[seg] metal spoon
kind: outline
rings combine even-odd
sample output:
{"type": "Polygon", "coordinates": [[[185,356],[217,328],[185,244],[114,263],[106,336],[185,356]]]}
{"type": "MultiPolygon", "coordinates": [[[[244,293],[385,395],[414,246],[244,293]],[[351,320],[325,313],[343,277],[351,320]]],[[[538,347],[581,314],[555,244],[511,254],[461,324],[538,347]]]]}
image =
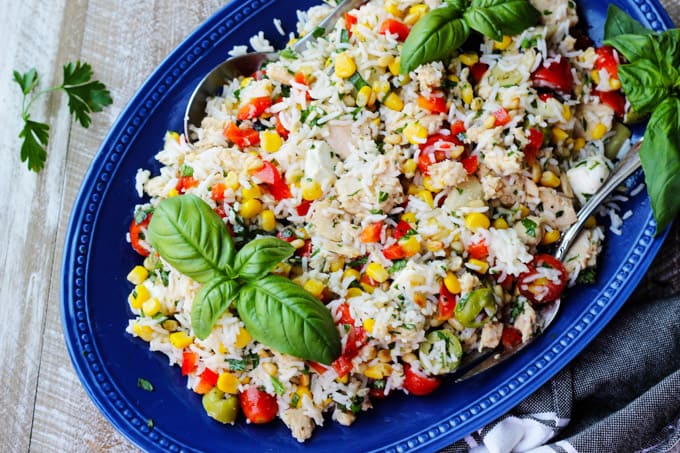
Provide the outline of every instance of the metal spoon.
{"type": "MultiPolygon", "coordinates": [[[[561,261],[566,257],[567,253],[588,219],[607,197],[641,166],[639,151],[642,141],[634,145],[628,153],[623,157],[605,183],[583,206],[577,214],[577,221],[563,235],[554,257],[561,261]]],[[[464,381],[495,366],[511,357],[530,344],[541,334],[539,333],[521,344],[513,348],[499,350],[500,346],[491,350],[471,353],[464,357],[455,376],[456,382],[464,381]]],[[[540,332],[543,333],[556,317],[560,307],[560,298],[546,306],[541,312],[543,324],[540,332]]]]}
{"type": "MultiPolygon", "coordinates": [[[[191,144],[190,125],[199,126],[205,115],[207,99],[216,95],[226,81],[240,76],[254,74],[265,62],[278,60],[279,56],[278,52],[255,52],[230,58],[221,63],[208,73],[195,89],[187,105],[184,118],[184,134],[187,141],[191,144]]],[[[364,4],[368,0],[344,0],[318,25],[317,30],[322,30],[324,34],[328,33],[345,13],[364,4]]],[[[307,48],[308,43],[318,35],[316,31],[308,34],[296,42],[291,48],[298,54],[307,48]]]]}

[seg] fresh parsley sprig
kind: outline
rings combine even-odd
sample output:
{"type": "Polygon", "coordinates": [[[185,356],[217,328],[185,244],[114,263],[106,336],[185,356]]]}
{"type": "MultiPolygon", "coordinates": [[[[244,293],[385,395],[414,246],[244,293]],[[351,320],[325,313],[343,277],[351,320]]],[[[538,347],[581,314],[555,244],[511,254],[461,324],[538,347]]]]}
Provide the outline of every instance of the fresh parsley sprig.
{"type": "Polygon", "coordinates": [[[23,141],[20,153],[22,162],[27,162],[28,169],[38,173],[44,166],[47,155],[47,148],[49,137],[49,124],[31,120],[30,110],[37,99],[50,92],[62,90],[67,94],[70,113],[84,128],[88,128],[91,123],[91,113],[99,112],[112,103],[112,99],[108,90],[102,82],[93,79],[93,71],[89,64],[78,61],[67,63],[63,68],[63,84],[35,92],[40,82],[40,77],[36,69],[32,68],[23,74],[17,71],[13,71],[13,79],[19,86],[22,92],[22,117],[24,124],[19,136],[23,141]]]}
{"type": "Polygon", "coordinates": [[[541,15],[528,0],[471,0],[447,0],[445,6],[432,10],[415,24],[403,46],[400,59],[400,72],[405,75],[422,64],[447,58],[463,45],[470,35],[472,29],[498,42],[506,35],[516,35],[529,27],[537,24],[541,15]]]}

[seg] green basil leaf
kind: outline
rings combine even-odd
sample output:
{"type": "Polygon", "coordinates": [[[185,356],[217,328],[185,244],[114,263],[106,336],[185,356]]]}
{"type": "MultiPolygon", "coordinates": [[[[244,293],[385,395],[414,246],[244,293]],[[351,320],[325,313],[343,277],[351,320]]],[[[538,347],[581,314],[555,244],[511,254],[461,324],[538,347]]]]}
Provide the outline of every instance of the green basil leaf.
{"type": "Polygon", "coordinates": [[[341,345],[339,335],[330,313],[323,304],[291,280],[275,275],[268,275],[262,279],[250,281],[241,288],[237,304],[238,313],[247,330],[254,339],[280,352],[325,364],[330,364],[341,354],[341,345]]]}
{"type": "Polygon", "coordinates": [[[448,5],[432,10],[415,24],[404,43],[401,54],[400,72],[405,75],[422,64],[447,58],[467,40],[470,32],[468,25],[461,19],[462,9],[448,5]]]}
{"type": "Polygon", "coordinates": [[[656,108],[649,121],[640,152],[640,157],[644,171],[646,184],[657,225],[657,234],[664,230],[669,223],[680,213],[680,199],[677,195],[680,191],[680,99],[672,97],[665,100],[656,108]]]}
{"type": "Polygon", "coordinates": [[[609,4],[607,16],[604,29],[604,39],[607,40],[614,38],[620,35],[645,35],[653,33],[653,32],[645,27],[626,13],[620,8],[613,4],[609,4]]]}
{"type": "Polygon", "coordinates": [[[238,294],[239,285],[235,280],[223,279],[216,279],[205,284],[197,294],[193,302],[191,309],[191,321],[194,332],[199,339],[205,339],[211,332],[218,318],[224,314],[238,294]]]}
{"type": "Polygon", "coordinates": [[[672,83],[656,64],[650,60],[646,59],[641,59],[629,64],[619,65],[618,72],[623,89],[632,107],[639,113],[643,114],[652,112],[664,99],[671,95],[672,89],[672,83]]]}
{"type": "Polygon", "coordinates": [[[220,217],[201,199],[193,195],[182,195],[163,200],[156,207],[148,228],[147,237],[160,256],[181,273],[201,283],[206,283],[217,278],[225,278],[230,276],[234,253],[234,249],[231,237],[220,217]]]}
{"type": "Polygon", "coordinates": [[[516,35],[539,22],[541,15],[528,0],[473,0],[470,6],[465,12],[463,16],[469,27],[496,41],[501,41],[504,35],[516,35]]]}
{"type": "Polygon", "coordinates": [[[678,80],[678,67],[680,64],[680,29],[672,29],[651,37],[652,46],[654,53],[654,60],[666,77],[672,82],[678,80]]]}
{"type": "Polygon", "coordinates": [[[295,248],[286,241],[272,237],[263,237],[251,241],[244,246],[236,255],[234,263],[234,271],[236,275],[247,280],[256,279],[263,277],[271,271],[277,264],[293,255],[295,248]]]}
{"type": "Polygon", "coordinates": [[[639,35],[627,34],[625,35],[621,35],[605,40],[604,44],[609,45],[615,48],[630,62],[634,62],[640,59],[649,57],[652,53],[652,43],[649,35],[639,35]]]}

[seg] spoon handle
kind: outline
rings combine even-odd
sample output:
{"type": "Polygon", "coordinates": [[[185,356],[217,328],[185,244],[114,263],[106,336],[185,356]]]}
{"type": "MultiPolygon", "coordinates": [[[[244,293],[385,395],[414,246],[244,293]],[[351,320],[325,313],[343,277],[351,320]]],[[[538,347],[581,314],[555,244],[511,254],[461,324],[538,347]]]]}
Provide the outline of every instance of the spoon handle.
{"type": "MultiPolygon", "coordinates": [[[[318,28],[323,30],[323,35],[327,34],[335,25],[338,20],[347,12],[360,6],[368,0],[343,0],[318,26],[318,28]]],[[[319,35],[315,32],[307,34],[293,45],[293,50],[297,53],[304,51],[311,40],[315,39],[319,35]]]]}
{"type": "Polygon", "coordinates": [[[614,190],[618,187],[641,166],[639,151],[642,141],[638,141],[616,166],[614,170],[603,186],[587,201],[579,211],[577,215],[577,222],[570,227],[564,234],[554,256],[559,260],[563,261],[569,249],[578,235],[585,223],[591,215],[614,190]]]}

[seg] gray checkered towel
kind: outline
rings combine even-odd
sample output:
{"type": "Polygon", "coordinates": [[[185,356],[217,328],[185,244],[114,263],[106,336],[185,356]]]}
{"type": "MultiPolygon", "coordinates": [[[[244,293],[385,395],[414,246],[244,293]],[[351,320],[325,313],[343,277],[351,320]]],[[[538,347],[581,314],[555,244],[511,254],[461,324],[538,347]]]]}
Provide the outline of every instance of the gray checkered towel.
{"type": "MultiPolygon", "coordinates": [[[[653,266],[639,290],[605,329],[570,365],[509,413],[493,423],[446,448],[443,452],[530,452],[534,453],[567,452],[601,453],[616,452],[680,452],[680,296],[661,299],[653,297],[665,291],[653,266]]],[[[672,243],[676,253],[662,265],[679,281],[680,269],[677,265],[679,244],[670,237],[666,245],[672,243]]]]}

